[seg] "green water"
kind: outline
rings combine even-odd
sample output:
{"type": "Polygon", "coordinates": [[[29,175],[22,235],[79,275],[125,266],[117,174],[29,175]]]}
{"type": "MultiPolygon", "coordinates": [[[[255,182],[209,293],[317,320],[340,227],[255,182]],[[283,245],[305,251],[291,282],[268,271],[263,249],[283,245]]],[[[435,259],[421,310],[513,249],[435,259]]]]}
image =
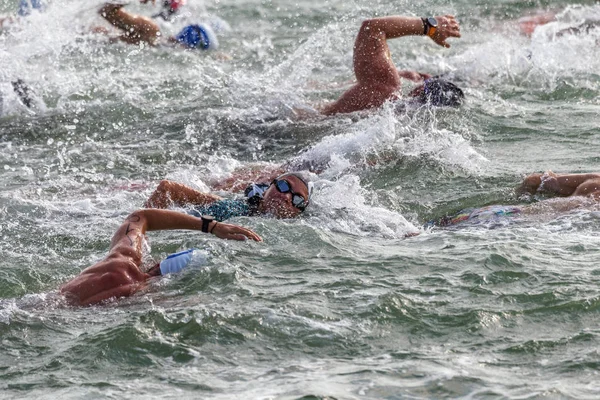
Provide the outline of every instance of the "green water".
{"type": "MultiPolygon", "coordinates": [[[[518,35],[513,21],[538,9],[564,9],[562,2],[479,1],[398,3],[253,1],[188,2],[192,18],[219,16],[232,27],[219,36],[224,57],[161,48],[145,49],[112,44],[87,32],[101,22],[94,11],[101,5],[63,0],[0,33],[0,92],[3,96],[0,135],[0,398],[158,398],[265,399],[598,398],[600,273],[598,265],[600,213],[594,208],[449,229],[423,230],[423,222],[467,207],[537,201],[516,197],[513,189],[525,174],[536,171],[579,172],[600,171],[599,29],[582,36],[553,37],[553,31],[584,18],[600,18],[598,4],[571,5],[557,23],[540,28],[531,39],[518,35]],[[259,162],[277,164],[290,160],[325,165],[325,172],[316,178],[313,202],[305,216],[291,222],[260,217],[233,220],[261,234],[263,243],[226,242],[194,232],[153,232],[148,238],[153,258],[195,246],[208,252],[208,262],[157,281],[137,296],[89,308],[66,308],[55,293],[58,287],[106,254],[110,237],[127,214],[141,206],[161,178],[173,179],[204,190],[237,167],[259,162]],[[401,38],[390,43],[397,67],[450,75],[464,88],[468,101],[458,110],[396,110],[394,104],[367,115],[297,120],[289,110],[335,99],[352,78],[352,42],[361,20],[375,15],[422,14],[455,12],[464,36],[445,51],[423,38],[401,38]],[[9,83],[19,76],[43,99],[45,109],[34,114],[15,101],[9,83]],[[422,234],[405,240],[404,234],[417,231],[422,234]]],[[[0,3],[3,13],[16,11],[16,3],[0,3]]],[[[130,9],[150,14],[150,9],[131,4],[130,9]]],[[[165,32],[173,33],[179,26],[164,25],[165,32]]]]}

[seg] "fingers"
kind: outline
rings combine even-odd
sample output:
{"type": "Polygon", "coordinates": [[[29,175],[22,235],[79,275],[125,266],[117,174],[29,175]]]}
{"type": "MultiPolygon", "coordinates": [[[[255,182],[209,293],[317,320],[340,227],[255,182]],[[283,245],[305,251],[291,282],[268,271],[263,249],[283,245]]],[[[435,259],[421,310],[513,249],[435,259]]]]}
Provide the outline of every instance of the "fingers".
{"type": "Polygon", "coordinates": [[[258,242],[262,241],[262,238],[256,234],[254,232],[250,231],[252,233],[229,233],[222,238],[233,240],[235,240],[242,241],[250,239],[258,242]]]}
{"type": "Polygon", "coordinates": [[[257,234],[253,231],[248,229],[247,232],[246,237],[255,241],[259,241],[258,242],[262,241],[262,238],[257,234]]]}
{"type": "Polygon", "coordinates": [[[218,223],[214,228],[212,233],[218,237],[223,239],[242,240],[251,239],[255,241],[262,241],[262,238],[252,230],[235,225],[230,224],[218,223]]]}
{"type": "Polygon", "coordinates": [[[439,33],[444,39],[448,37],[454,37],[458,38],[461,37],[460,30],[460,26],[458,22],[454,16],[450,15],[446,15],[435,18],[438,19],[439,29],[439,33]]]}

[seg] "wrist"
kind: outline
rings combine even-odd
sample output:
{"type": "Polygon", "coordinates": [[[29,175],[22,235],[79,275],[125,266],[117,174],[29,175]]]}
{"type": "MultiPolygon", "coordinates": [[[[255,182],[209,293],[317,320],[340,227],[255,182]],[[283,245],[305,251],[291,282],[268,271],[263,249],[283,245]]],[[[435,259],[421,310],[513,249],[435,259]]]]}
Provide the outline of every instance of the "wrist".
{"type": "Polygon", "coordinates": [[[423,34],[425,35],[433,38],[433,37],[436,32],[438,28],[438,22],[436,18],[432,17],[423,17],[421,18],[423,25],[423,34]]]}
{"type": "Polygon", "coordinates": [[[216,221],[214,221],[214,217],[210,215],[202,215],[201,218],[202,224],[201,231],[205,233],[211,233],[214,228],[216,221]]]}
{"type": "Polygon", "coordinates": [[[213,223],[211,227],[209,229],[209,233],[212,234],[213,234],[213,232],[218,223],[218,221],[213,221],[213,223]]]}

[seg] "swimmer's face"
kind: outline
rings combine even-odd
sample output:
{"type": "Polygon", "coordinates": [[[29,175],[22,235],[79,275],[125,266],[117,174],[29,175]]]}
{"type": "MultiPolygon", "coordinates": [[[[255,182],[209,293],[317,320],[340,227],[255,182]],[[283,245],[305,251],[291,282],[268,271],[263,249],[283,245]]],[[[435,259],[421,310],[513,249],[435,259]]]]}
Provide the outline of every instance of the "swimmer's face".
{"type": "Polygon", "coordinates": [[[284,183],[279,185],[283,190],[278,190],[276,184],[271,184],[268,189],[264,192],[262,201],[259,206],[259,212],[272,215],[278,218],[293,218],[299,215],[302,211],[293,204],[294,193],[296,196],[296,201],[298,201],[298,196],[302,197],[307,205],[309,197],[308,188],[301,179],[291,174],[285,174],[275,179],[282,181],[286,181],[290,190],[286,192],[284,183]]]}

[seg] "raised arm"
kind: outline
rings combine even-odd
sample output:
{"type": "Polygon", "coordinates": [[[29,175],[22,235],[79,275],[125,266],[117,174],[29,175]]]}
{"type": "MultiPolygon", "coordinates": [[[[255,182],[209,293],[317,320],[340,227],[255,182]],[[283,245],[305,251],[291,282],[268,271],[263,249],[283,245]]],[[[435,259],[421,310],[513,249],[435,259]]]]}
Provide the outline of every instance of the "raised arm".
{"type": "Polygon", "coordinates": [[[153,208],[167,208],[171,206],[176,206],[183,207],[191,205],[206,205],[222,199],[221,197],[207,193],[203,193],[185,185],[175,182],[167,180],[163,180],[159,184],[156,190],[151,194],[144,207],[153,208]]]}
{"type": "MultiPolygon", "coordinates": [[[[380,80],[397,79],[397,72],[391,59],[389,49],[386,40],[411,35],[424,35],[423,21],[419,17],[389,16],[364,21],[357,36],[354,47],[354,71],[358,82],[374,79],[380,80]]],[[[438,28],[431,40],[444,47],[451,47],[445,40],[450,37],[460,37],[460,31],[458,23],[454,17],[450,15],[435,17],[438,22],[438,28]]]]}
{"type": "MultiPolygon", "coordinates": [[[[362,24],[355,41],[354,50],[353,65],[357,83],[343,94],[337,101],[326,106],[321,111],[327,115],[351,112],[380,106],[386,101],[394,97],[400,86],[400,76],[392,60],[387,40],[410,35],[424,35],[425,27],[421,17],[390,16],[366,20],[362,24]]],[[[459,24],[453,16],[448,15],[435,17],[439,25],[430,39],[444,47],[451,47],[446,41],[449,37],[460,37],[460,31],[459,24]]]]}

